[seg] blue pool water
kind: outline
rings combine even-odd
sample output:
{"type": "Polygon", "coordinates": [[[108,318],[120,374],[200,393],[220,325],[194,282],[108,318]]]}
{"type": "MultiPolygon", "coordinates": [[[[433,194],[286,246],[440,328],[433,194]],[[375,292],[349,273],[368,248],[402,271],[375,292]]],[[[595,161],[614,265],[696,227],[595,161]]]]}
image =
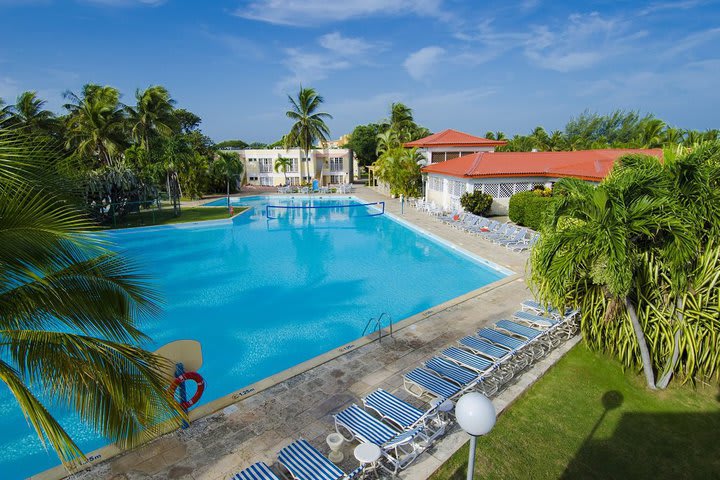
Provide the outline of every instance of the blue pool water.
{"type": "MultiPolygon", "coordinates": [[[[501,271],[495,270],[410,229],[386,215],[367,216],[379,212],[375,207],[340,207],[360,202],[351,198],[313,198],[251,197],[233,201],[234,205],[250,205],[253,209],[230,222],[114,231],[108,235],[129,256],[138,260],[153,278],[164,299],[162,315],[144,322],[143,329],[154,341],[145,347],[152,349],[176,339],[198,339],[203,346],[204,364],[200,371],[208,385],[200,403],[207,402],[359,338],[369,318],[388,311],[395,322],[506,276],[501,271]],[[265,219],[265,204],[275,205],[336,207],[315,209],[274,209],[275,220],[265,219]]],[[[0,393],[0,470],[2,478],[22,478],[58,464],[55,453],[44,451],[7,390],[0,393]]],[[[108,442],[74,421],[72,416],[59,414],[64,424],[86,453],[108,442]]],[[[225,206],[226,199],[216,201],[225,206]]]]}

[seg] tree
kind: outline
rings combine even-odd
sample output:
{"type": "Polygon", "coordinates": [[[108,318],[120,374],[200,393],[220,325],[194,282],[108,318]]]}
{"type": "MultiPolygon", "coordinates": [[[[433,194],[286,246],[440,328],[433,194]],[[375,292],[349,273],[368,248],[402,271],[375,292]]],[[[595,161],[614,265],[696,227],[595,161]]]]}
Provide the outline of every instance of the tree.
{"type": "Polygon", "coordinates": [[[284,178],[284,184],[288,185],[287,184],[287,171],[292,165],[292,159],[284,157],[278,157],[274,164],[274,168],[275,172],[282,171],[284,178]]]}
{"type": "Polygon", "coordinates": [[[231,152],[219,151],[215,159],[211,165],[211,169],[213,174],[223,179],[226,183],[226,191],[228,202],[228,207],[230,204],[230,184],[233,179],[237,180],[242,174],[244,170],[244,167],[239,155],[231,152]]]}
{"type": "Polygon", "coordinates": [[[198,130],[201,122],[201,118],[195,114],[185,109],[175,109],[174,114],[180,130],[180,132],[186,134],[198,130]]]}
{"type": "Polygon", "coordinates": [[[108,165],[112,163],[114,158],[123,151],[127,143],[124,127],[125,123],[124,109],[119,100],[120,96],[119,91],[113,87],[88,84],[83,87],[82,93],[78,95],[68,91],[63,95],[71,101],[64,106],[68,111],[66,148],[71,149],[82,158],[91,159],[95,165],[103,164],[108,165]]]}
{"type": "MultiPolygon", "coordinates": [[[[329,129],[324,120],[333,118],[330,114],[317,111],[324,100],[311,88],[305,88],[301,86],[296,99],[288,95],[291,106],[290,110],[286,112],[286,116],[294,121],[290,131],[285,137],[285,145],[286,149],[293,146],[298,146],[302,152],[299,169],[301,179],[305,179],[303,172],[304,159],[309,155],[310,148],[318,141],[327,141],[329,136],[329,129]]],[[[311,176],[309,171],[307,177],[311,176]]]]}
{"type": "MultiPolygon", "coordinates": [[[[663,267],[677,276],[697,252],[698,242],[682,219],[684,213],[672,190],[672,184],[658,161],[654,157],[627,156],[600,185],[594,186],[577,179],[563,179],[554,186],[554,197],[557,202],[541,238],[532,253],[532,283],[541,299],[549,304],[582,306],[584,334],[594,339],[598,345],[614,350],[617,343],[628,343],[622,337],[598,338],[596,332],[611,323],[621,324],[628,320],[635,339],[624,360],[635,365],[634,355],[636,351],[649,388],[656,388],[653,364],[656,352],[650,353],[641,316],[645,315],[644,287],[651,275],[653,259],[663,259],[663,267]]],[[[673,288],[676,294],[679,283],[675,282],[673,288]]],[[[643,317],[644,324],[647,329],[647,318],[643,317]]]]}
{"type": "Polygon", "coordinates": [[[169,137],[179,129],[178,120],[174,112],[175,101],[171,98],[169,93],[163,86],[152,86],[143,91],[138,89],[135,94],[136,102],[136,107],[126,106],[130,128],[131,139],[147,150],[152,155],[151,140],[158,137],[169,137]]]}
{"type": "Polygon", "coordinates": [[[81,420],[124,448],[136,446],[148,435],[158,434],[163,425],[179,426],[185,416],[168,391],[167,361],[139,347],[147,338],[139,329],[139,320],[158,311],[158,296],[133,262],[108,249],[107,240],[87,232],[93,227],[74,206],[73,196],[49,169],[61,153],[47,148],[35,138],[7,129],[0,134],[0,233],[2,274],[0,278],[0,330],[1,342],[0,379],[7,387],[42,442],[48,442],[64,463],[84,459],[83,452],[48,410],[41,399],[46,396],[62,407],[75,411],[81,420]]]}
{"type": "Polygon", "coordinates": [[[497,132],[487,131],[485,135],[485,138],[492,140],[498,140],[498,141],[507,139],[507,138],[504,132],[498,131],[497,132]]]}
{"type": "Polygon", "coordinates": [[[26,91],[17,97],[16,103],[9,110],[13,123],[21,128],[25,128],[29,132],[36,134],[48,134],[53,128],[55,121],[55,116],[51,111],[44,109],[46,101],[37,97],[37,93],[33,91],[26,91]]]}
{"type": "Polygon", "coordinates": [[[238,139],[239,140],[228,140],[217,143],[216,147],[220,149],[227,148],[236,148],[243,149],[248,147],[247,143],[243,141],[238,139]]]}
{"type": "Polygon", "coordinates": [[[398,145],[383,152],[375,163],[377,178],[388,184],[392,194],[397,195],[401,194],[407,197],[411,197],[420,196],[422,189],[422,183],[420,169],[420,161],[425,159],[416,148],[408,149],[398,145]]]}
{"type": "Polygon", "coordinates": [[[376,150],[376,155],[381,155],[386,152],[390,150],[401,146],[400,141],[396,134],[392,129],[389,129],[377,135],[376,150]]]}
{"type": "Polygon", "coordinates": [[[377,160],[377,136],[382,130],[381,124],[371,123],[366,125],[357,125],[350,136],[349,140],[345,146],[353,151],[357,157],[360,166],[369,166],[377,160]]]}
{"type": "Polygon", "coordinates": [[[0,128],[4,127],[3,122],[10,117],[12,113],[10,109],[10,105],[9,107],[1,97],[0,99],[0,128]]]}

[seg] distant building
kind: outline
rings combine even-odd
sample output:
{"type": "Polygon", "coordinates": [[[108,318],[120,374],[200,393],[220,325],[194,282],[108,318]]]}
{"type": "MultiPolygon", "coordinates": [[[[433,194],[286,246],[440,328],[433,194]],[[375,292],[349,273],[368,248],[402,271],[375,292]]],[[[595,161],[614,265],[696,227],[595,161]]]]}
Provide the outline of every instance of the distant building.
{"type": "Polygon", "coordinates": [[[610,171],[615,161],[623,155],[635,153],[649,155],[662,159],[663,154],[661,149],[607,149],[603,150],[568,151],[564,152],[500,152],[484,151],[425,166],[421,171],[427,175],[425,183],[425,197],[446,209],[459,209],[459,198],[466,192],[480,191],[491,195],[495,201],[493,205],[494,213],[503,214],[507,212],[508,200],[516,192],[532,190],[535,185],[551,186],[562,177],[573,177],[592,182],[600,182],[610,171]]]}
{"type": "Polygon", "coordinates": [[[263,186],[278,186],[284,184],[286,177],[288,184],[297,185],[310,182],[314,179],[318,179],[322,185],[327,185],[351,183],[357,170],[357,163],[350,150],[342,148],[331,148],[311,149],[302,162],[302,174],[304,178],[301,178],[300,167],[302,153],[299,148],[286,149],[280,148],[272,149],[229,149],[239,155],[245,166],[245,177],[248,184],[263,186]],[[285,176],[282,171],[275,172],[275,161],[281,157],[292,159],[292,164],[288,169],[285,176]]]}
{"type": "Polygon", "coordinates": [[[428,164],[438,163],[478,152],[494,152],[496,147],[505,145],[508,141],[500,140],[493,140],[475,136],[455,130],[448,129],[411,142],[404,143],[404,146],[409,148],[416,147],[423,153],[428,164]]]}

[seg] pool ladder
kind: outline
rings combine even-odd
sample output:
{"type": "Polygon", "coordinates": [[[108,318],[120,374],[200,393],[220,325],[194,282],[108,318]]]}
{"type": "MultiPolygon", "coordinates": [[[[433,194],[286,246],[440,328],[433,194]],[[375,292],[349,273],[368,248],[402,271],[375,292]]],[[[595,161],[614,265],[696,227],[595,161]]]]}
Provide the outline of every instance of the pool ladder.
{"type": "Polygon", "coordinates": [[[378,340],[382,342],[383,333],[382,320],[385,316],[388,320],[389,324],[389,336],[394,339],[393,334],[393,322],[392,317],[388,312],[383,312],[376,318],[370,318],[367,323],[362,335],[363,337],[368,333],[368,329],[372,326],[374,326],[374,330],[370,331],[369,334],[376,330],[378,333],[378,340]]]}

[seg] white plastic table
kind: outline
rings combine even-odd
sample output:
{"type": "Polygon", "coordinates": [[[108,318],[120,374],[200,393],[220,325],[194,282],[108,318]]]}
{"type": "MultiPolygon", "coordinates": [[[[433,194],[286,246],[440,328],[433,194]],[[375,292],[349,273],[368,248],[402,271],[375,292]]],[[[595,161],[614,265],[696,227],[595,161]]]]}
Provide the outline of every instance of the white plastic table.
{"type": "Polygon", "coordinates": [[[376,472],[377,470],[377,463],[381,456],[382,455],[381,450],[377,445],[369,443],[363,443],[354,448],[354,457],[364,466],[369,464],[372,470],[376,472]]]}

